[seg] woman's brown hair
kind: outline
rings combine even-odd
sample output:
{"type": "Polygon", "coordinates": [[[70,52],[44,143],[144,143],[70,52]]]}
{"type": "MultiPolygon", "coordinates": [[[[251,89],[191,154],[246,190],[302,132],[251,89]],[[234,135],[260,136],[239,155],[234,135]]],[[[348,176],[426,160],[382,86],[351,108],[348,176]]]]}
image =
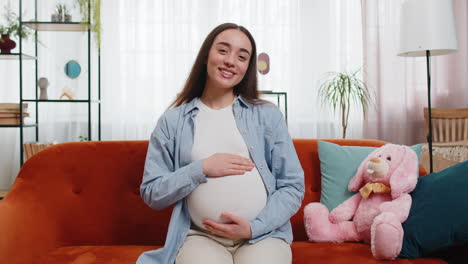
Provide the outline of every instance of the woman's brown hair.
{"type": "Polygon", "coordinates": [[[234,91],[235,95],[240,95],[249,102],[255,104],[263,101],[258,99],[257,76],[257,65],[256,44],[250,32],[244,27],[231,23],[224,23],[213,29],[208,35],[204,41],[199,51],[183,89],[177,96],[175,100],[168,108],[176,107],[188,102],[197,97],[201,97],[205,86],[207,74],[206,62],[212,45],[217,35],[228,29],[237,29],[244,33],[249,39],[251,43],[252,49],[249,65],[246,73],[241,82],[234,87],[234,91]]]}

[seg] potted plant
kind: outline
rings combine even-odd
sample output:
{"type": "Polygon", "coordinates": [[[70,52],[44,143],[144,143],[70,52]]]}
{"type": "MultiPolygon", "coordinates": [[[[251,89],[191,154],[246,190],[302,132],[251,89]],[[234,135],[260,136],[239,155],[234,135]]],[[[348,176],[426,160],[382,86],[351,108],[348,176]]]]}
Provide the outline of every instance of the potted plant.
{"type": "Polygon", "coordinates": [[[79,141],[81,142],[85,141],[89,141],[87,137],[81,135],[79,136],[78,137],[79,141]]]}
{"type": "Polygon", "coordinates": [[[52,21],[55,22],[62,22],[63,20],[64,6],[65,8],[64,4],[57,4],[55,8],[55,12],[52,16],[52,21]]]}
{"type": "Polygon", "coordinates": [[[101,19],[100,14],[101,4],[101,0],[76,0],[79,6],[82,22],[85,24],[90,23],[90,29],[94,34],[98,48],[100,47],[101,41],[101,19]],[[91,15],[89,12],[90,9],[91,15]]]}
{"type": "Polygon", "coordinates": [[[65,4],[63,7],[63,16],[64,22],[71,22],[72,18],[72,17],[68,8],[65,4]]]}
{"type": "Polygon", "coordinates": [[[12,52],[10,51],[16,47],[16,42],[9,38],[13,36],[19,38],[21,34],[21,38],[26,39],[31,34],[31,30],[25,27],[20,27],[20,22],[18,17],[10,8],[6,7],[5,10],[4,17],[6,22],[4,25],[0,25],[0,35],[1,33],[0,45],[1,53],[5,53],[8,54],[12,52]]]}
{"type": "Polygon", "coordinates": [[[54,12],[51,16],[51,21],[54,22],[71,22],[71,15],[70,15],[68,7],[64,4],[58,3],[55,8],[55,14],[54,12]]]}
{"type": "Polygon", "coordinates": [[[346,131],[348,124],[349,114],[352,103],[362,107],[363,115],[365,116],[367,108],[372,101],[372,95],[366,84],[357,76],[358,70],[353,73],[339,72],[331,72],[327,74],[318,91],[319,98],[321,99],[322,105],[328,104],[332,107],[334,111],[340,110],[341,114],[342,137],[346,139],[346,131]]]}

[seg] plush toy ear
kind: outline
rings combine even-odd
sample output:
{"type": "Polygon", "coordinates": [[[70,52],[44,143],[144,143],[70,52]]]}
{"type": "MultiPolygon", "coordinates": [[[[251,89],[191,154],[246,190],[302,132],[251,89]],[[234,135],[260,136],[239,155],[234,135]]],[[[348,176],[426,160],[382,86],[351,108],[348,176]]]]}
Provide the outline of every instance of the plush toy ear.
{"type": "Polygon", "coordinates": [[[402,151],[403,159],[400,165],[395,170],[391,176],[390,179],[391,194],[393,199],[400,197],[404,193],[408,193],[412,191],[415,187],[417,183],[418,175],[418,159],[416,153],[407,146],[402,146],[402,151]]]}
{"type": "Polygon", "coordinates": [[[348,185],[348,190],[351,192],[355,192],[359,190],[362,185],[363,178],[365,170],[367,166],[367,163],[368,159],[366,158],[360,165],[355,175],[350,181],[348,185]]]}
{"type": "Polygon", "coordinates": [[[374,154],[378,149],[375,150],[369,154],[360,165],[355,175],[350,181],[348,185],[348,190],[351,192],[355,192],[359,190],[362,187],[363,183],[363,177],[365,172],[367,168],[368,161],[374,156],[374,154]]]}

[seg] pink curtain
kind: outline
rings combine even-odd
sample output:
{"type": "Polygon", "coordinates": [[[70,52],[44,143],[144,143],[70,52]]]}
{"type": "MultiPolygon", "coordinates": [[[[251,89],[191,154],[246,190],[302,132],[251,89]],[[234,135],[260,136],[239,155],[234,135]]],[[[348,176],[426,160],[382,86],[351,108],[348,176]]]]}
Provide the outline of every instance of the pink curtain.
{"type": "MultiPolygon", "coordinates": [[[[364,121],[363,128],[363,137],[378,139],[400,144],[413,144],[426,142],[424,127],[423,109],[427,106],[427,91],[426,58],[422,57],[411,58],[397,56],[399,45],[399,28],[400,6],[406,0],[387,0],[383,1],[367,0],[362,0],[363,40],[363,64],[364,79],[370,88],[375,90],[375,101],[364,121]]],[[[468,42],[467,32],[468,28],[468,4],[466,0],[453,0],[457,28],[458,52],[448,55],[431,57],[431,86],[432,108],[468,108],[468,58],[467,54],[468,42]]]]}

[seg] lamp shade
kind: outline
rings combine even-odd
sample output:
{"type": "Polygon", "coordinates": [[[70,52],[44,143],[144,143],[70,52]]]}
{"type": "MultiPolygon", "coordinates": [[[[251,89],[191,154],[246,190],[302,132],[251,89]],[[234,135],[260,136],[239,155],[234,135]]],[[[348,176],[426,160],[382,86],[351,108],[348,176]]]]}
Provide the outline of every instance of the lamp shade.
{"type": "Polygon", "coordinates": [[[426,50],[429,50],[431,56],[448,54],[457,51],[457,45],[455,21],[452,4],[452,0],[408,0],[402,4],[400,22],[400,49],[398,55],[414,57],[419,56],[426,56],[426,50]]]}

